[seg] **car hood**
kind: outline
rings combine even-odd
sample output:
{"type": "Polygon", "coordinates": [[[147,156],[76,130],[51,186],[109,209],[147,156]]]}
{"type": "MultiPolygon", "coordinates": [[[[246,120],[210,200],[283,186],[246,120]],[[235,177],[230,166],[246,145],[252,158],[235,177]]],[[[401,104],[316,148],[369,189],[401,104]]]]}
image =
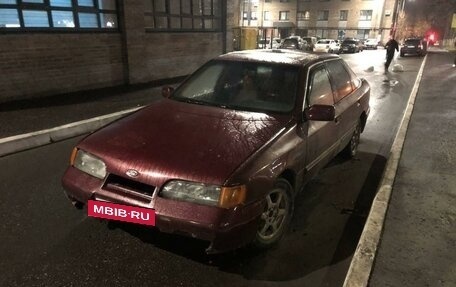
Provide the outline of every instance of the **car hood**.
{"type": "Polygon", "coordinates": [[[137,180],[149,184],[160,185],[167,180],[174,178],[218,184],[223,184],[235,170],[252,154],[283,129],[291,119],[290,115],[273,116],[262,113],[246,112],[179,102],[167,99],[163,99],[94,133],[83,140],[78,147],[87,151],[102,159],[106,163],[108,172],[123,176],[130,169],[135,169],[140,175],[137,180]]]}

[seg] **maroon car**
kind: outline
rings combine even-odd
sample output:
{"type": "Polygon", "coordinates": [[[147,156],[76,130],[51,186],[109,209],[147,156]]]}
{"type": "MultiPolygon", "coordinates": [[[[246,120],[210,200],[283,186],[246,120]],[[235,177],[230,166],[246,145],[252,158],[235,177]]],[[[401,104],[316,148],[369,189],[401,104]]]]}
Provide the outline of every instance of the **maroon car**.
{"type": "Polygon", "coordinates": [[[155,226],[159,231],[186,235],[211,242],[206,252],[223,252],[250,243],[260,247],[268,247],[276,243],[284,233],[292,217],[295,195],[314,174],[340,152],[352,157],[356,154],[357,147],[369,113],[370,87],[364,79],[358,79],[341,58],[335,55],[307,53],[287,50],[258,50],[236,52],[223,55],[206,63],[176,89],[163,88],[164,97],[139,111],[107,126],[83,139],[72,152],[71,163],[62,180],[67,195],[77,207],[86,204],[89,216],[155,226]]]}

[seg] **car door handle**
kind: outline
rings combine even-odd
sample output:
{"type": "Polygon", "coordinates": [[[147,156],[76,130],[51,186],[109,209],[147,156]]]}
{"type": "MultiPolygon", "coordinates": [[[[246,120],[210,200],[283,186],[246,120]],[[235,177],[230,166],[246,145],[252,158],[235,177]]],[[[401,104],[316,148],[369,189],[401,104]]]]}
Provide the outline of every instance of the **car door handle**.
{"type": "Polygon", "coordinates": [[[334,118],[336,119],[334,120],[336,125],[340,123],[341,117],[342,116],[338,116],[334,118]]]}

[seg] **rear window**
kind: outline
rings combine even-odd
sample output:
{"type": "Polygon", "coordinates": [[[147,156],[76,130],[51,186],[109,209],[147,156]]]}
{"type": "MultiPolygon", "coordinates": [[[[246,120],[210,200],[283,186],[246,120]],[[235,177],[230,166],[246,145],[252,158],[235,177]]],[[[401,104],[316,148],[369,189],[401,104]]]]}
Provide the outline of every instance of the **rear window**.
{"type": "Polygon", "coordinates": [[[412,45],[416,45],[420,43],[420,40],[418,39],[407,39],[405,42],[405,44],[412,45]]]}
{"type": "Polygon", "coordinates": [[[328,44],[331,42],[328,40],[321,40],[316,43],[323,44],[328,44]]]}
{"type": "Polygon", "coordinates": [[[345,40],[344,39],[343,44],[356,44],[356,42],[352,40],[345,40]]]}

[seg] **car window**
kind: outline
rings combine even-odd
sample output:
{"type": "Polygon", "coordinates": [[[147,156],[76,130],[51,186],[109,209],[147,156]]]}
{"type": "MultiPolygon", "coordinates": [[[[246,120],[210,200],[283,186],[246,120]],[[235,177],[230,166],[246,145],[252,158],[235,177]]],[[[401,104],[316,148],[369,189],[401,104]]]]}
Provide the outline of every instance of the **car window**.
{"type": "Polygon", "coordinates": [[[334,103],[333,95],[330,81],[328,75],[327,70],[322,66],[312,72],[310,76],[309,93],[308,101],[310,106],[315,104],[326,105],[333,105],[334,103]]]}
{"type": "Polygon", "coordinates": [[[349,74],[345,68],[341,60],[333,60],[335,61],[330,61],[326,63],[329,72],[331,76],[332,83],[334,94],[335,102],[339,101],[352,92],[352,82],[351,78],[349,74]]]}
{"type": "Polygon", "coordinates": [[[211,61],[199,70],[183,83],[173,94],[171,99],[203,105],[208,105],[239,110],[266,112],[274,112],[285,113],[290,112],[294,109],[297,90],[299,69],[297,66],[277,64],[272,64],[256,62],[232,61],[211,61]]]}

